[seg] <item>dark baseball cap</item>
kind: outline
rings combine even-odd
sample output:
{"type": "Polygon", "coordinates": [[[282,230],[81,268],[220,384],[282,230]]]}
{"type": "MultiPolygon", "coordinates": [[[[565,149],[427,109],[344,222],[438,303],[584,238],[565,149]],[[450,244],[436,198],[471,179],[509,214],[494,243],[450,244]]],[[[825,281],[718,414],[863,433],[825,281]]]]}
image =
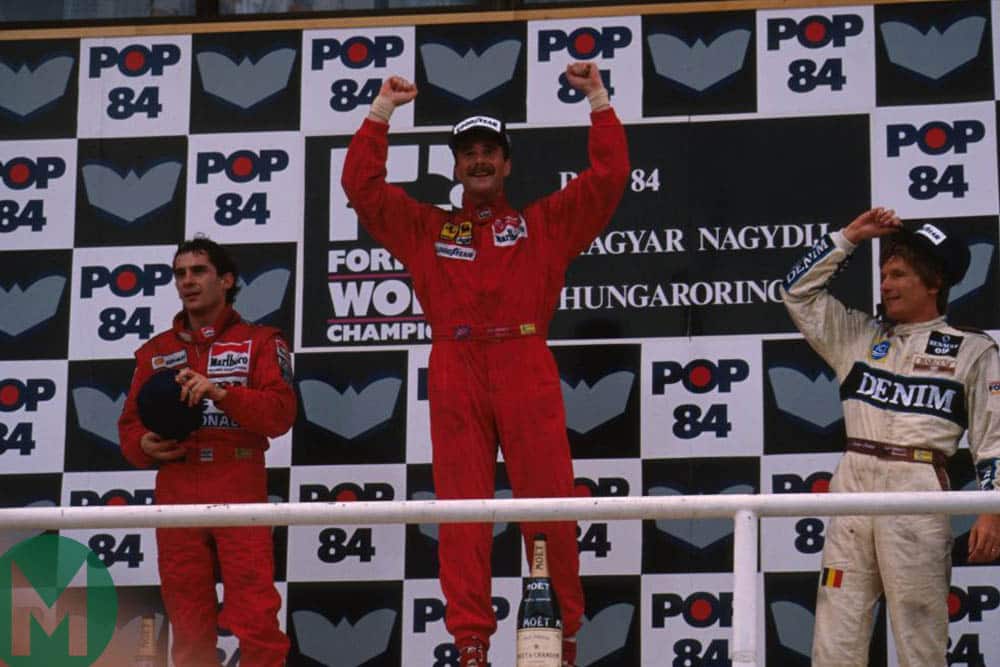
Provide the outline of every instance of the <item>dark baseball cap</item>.
{"type": "Polygon", "coordinates": [[[955,285],[963,279],[970,263],[970,251],[966,242],[953,234],[947,234],[938,226],[928,223],[924,223],[917,227],[904,227],[901,232],[899,241],[915,246],[935,259],[941,266],[944,278],[948,285],[955,285]]]}
{"type": "Polygon", "coordinates": [[[164,438],[182,440],[202,425],[203,404],[199,401],[195,406],[189,406],[180,400],[181,387],[175,380],[177,369],[158,371],[151,376],[141,388],[137,397],[137,403],[140,420],[151,431],[164,438]]]}
{"type": "Polygon", "coordinates": [[[487,137],[496,140],[503,148],[505,156],[509,156],[511,144],[506,131],[506,126],[503,120],[489,115],[472,115],[454,124],[449,141],[449,146],[454,153],[460,142],[470,137],[487,137]]]}

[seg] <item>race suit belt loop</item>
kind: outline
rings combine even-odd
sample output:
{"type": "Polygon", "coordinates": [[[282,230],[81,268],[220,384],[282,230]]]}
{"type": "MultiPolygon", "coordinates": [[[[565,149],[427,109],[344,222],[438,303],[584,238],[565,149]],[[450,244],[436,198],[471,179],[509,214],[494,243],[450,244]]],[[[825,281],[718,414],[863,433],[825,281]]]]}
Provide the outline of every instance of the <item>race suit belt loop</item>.
{"type": "Polygon", "coordinates": [[[470,341],[496,341],[544,334],[534,322],[528,322],[513,325],[477,326],[463,324],[441,327],[432,326],[433,338],[437,340],[470,341]]]}
{"type": "Polygon", "coordinates": [[[264,464],[265,458],[263,449],[242,447],[188,447],[183,463],[190,464],[227,463],[247,463],[264,464]]]}
{"type": "Polygon", "coordinates": [[[846,445],[847,450],[884,459],[931,464],[934,469],[942,490],[950,490],[950,483],[947,473],[947,457],[940,451],[893,444],[854,438],[847,438],[846,445]]]}

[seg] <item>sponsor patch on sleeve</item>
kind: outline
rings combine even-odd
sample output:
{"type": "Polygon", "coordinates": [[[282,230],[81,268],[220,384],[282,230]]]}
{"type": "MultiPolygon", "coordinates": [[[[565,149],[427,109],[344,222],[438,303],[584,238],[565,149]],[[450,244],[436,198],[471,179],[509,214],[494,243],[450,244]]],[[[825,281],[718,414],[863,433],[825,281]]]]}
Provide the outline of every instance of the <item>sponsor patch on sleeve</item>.
{"type": "Polygon", "coordinates": [[[276,348],[277,362],[283,379],[287,384],[292,384],[293,378],[293,370],[290,352],[284,340],[279,338],[276,341],[276,348]]]}

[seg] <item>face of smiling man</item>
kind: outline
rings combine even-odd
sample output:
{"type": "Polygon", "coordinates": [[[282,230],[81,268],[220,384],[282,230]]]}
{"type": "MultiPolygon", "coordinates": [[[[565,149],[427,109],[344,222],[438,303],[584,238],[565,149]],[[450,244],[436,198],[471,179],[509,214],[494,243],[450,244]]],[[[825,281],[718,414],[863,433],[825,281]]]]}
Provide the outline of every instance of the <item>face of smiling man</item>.
{"type": "Polygon", "coordinates": [[[487,203],[498,198],[503,192],[504,179],[511,173],[511,161],[504,156],[503,147],[496,139],[481,137],[471,137],[457,145],[455,152],[455,179],[462,183],[464,191],[473,204],[487,203]]]}
{"type": "Polygon", "coordinates": [[[938,317],[937,303],[938,287],[928,287],[910,264],[899,256],[890,256],[881,267],[881,299],[887,317],[896,323],[911,323],[927,321],[938,317]]]}

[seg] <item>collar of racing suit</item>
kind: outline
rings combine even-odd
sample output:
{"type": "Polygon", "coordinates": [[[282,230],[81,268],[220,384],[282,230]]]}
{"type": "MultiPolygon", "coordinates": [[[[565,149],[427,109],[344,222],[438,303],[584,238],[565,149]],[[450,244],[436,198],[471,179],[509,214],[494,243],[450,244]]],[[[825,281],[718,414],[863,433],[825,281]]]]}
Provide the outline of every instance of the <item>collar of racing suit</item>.
{"type": "Polygon", "coordinates": [[[188,322],[186,314],[183,310],[175,315],[172,326],[175,336],[186,343],[199,344],[206,344],[210,343],[229,327],[241,321],[241,317],[232,307],[227,305],[220,314],[213,325],[194,330],[188,328],[188,322]]]}
{"type": "Polygon", "coordinates": [[[942,315],[934,319],[920,322],[897,324],[887,321],[883,323],[887,336],[901,336],[919,333],[942,327],[947,325],[946,317],[942,315]]]}
{"type": "Polygon", "coordinates": [[[463,200],[461,212],[462,217],[467,219],[478,225],[489,224],[493,222],[499,216],[512,213],[513,211],[502,192],[499,197],[490,202],[477,205],[472,204],[466,194],[463,194],[463,200]]]}

